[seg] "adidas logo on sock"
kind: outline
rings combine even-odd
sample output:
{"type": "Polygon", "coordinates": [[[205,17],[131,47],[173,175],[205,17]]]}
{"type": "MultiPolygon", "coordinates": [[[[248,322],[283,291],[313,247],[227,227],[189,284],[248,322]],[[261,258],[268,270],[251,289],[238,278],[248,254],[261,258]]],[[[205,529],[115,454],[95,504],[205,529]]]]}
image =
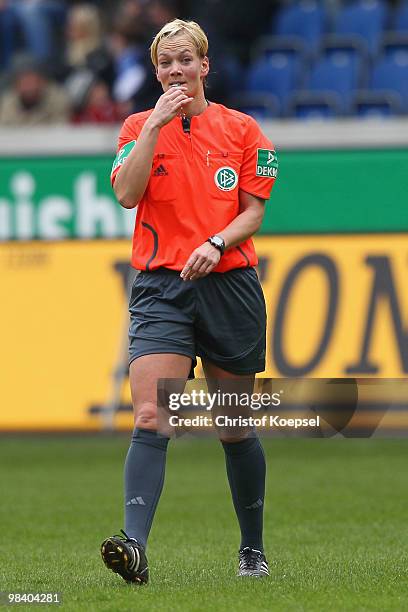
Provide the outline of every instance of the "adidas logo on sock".
{"type": "Polygon", "coordinates": [[[245,509],[256,509],[262,506],[263,505],[263,501],[260,499],[257,500],[257,501],[252,504],[248,506],[245,506],[245,509]]]}
{"type": "Polygon", "coordinates": [[[126,501],[126,506],[135,505],[146,505],[142,497],[135,497],[137,498],[133,498],[127,502],[126,501]]]}
{"type": "Polygon", "coordinates": [[[169,174],[163,164],[160,164],[155,170],[153,174],[153,176],[164,176],[169,174]]]}

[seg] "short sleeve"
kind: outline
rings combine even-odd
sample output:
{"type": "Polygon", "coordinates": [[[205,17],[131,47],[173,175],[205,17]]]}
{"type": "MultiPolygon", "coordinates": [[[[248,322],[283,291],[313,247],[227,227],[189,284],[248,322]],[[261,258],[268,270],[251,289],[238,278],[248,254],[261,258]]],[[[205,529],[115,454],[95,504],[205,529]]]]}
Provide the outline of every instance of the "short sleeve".
{"type": "Polygon", "coordinates": [[[246,192],[266,200],[268,200],[274,183],[277,177],[278,165],[276,152],[272,143],[266,138],[253,118],[249,118],[245,136],[243,161],[241,166],[239,182],[239,187],[246,192]]]}
{"type": "Polygon", "coordinates": [[[125,162],[128,156],[135,145],[140,132],[140,128],[139,124],[131,124],[128,118],[124,123],[121,129],[118,140],[117,153],[112,165],[111,178],[110,176],[112,187],[120,169],[125,162]]]}

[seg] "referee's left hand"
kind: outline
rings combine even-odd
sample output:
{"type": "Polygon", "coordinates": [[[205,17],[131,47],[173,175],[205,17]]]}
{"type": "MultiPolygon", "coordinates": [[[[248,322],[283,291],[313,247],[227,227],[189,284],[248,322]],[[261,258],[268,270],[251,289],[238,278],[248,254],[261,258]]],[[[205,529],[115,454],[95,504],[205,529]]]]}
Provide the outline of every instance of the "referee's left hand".
{"type": "Polygon", "coordinates": [[[206,242],[193,251],[180,274],[181,278],[185,281],[190,280],[195,280],[206,276],[216,267],[221,257],[220,251],[208,242],[206,242]]]}

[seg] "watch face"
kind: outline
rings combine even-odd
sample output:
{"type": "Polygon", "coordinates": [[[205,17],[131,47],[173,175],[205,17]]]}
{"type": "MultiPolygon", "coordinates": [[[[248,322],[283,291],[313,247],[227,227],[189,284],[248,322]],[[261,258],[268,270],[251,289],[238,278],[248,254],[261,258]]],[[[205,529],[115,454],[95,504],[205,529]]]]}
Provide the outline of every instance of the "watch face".
{"type": "Polygon", "coordinates": [[[225,242],[220,236],[214,235],[209,238],[208,237],[208,242],[213,246],[218,249],[221,253],[221,256],[224,252],[225,248],[225,242]]]}
{"type": "Polygon", "coordinates": [[[220,247],[223,247],[224,242],[223,239],[218,236],[214,236],[210,239],[214,242],[214,244],[220,247]]]}

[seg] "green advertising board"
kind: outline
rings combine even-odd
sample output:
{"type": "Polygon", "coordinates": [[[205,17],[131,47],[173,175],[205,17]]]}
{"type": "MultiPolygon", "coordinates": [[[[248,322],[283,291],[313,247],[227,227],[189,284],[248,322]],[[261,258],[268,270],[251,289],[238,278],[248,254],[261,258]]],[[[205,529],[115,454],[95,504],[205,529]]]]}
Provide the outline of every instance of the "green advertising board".
{"type": "MultiPolygon", "coordinates": [[[[350,151],[287,151],[279,154],[279,176],[267,206],[261,234],[352,232],[395,232],[408,231],[408,150],[354,150],[350,151]]],[[[134,221],[134,211],[124,210],[115,200],[109,180],[114,155],[85,157],[21,158],[0,159],[0,240],[24,240],[39,239],[50,240],[131,237],[134,221]]]]}
{"type": "Polygon", "coordinates": [[[342,232],[399,232],[408,230],[408,149],[392,150],[308,151],[282,153],[279,157],[279,177],[273,190],[271,199],[267,207],[263,225],[263,233],[319,233],[342,232]]]}
{"type": "Polygon", "coordinates": [[[115,238],[130,236],[133,230],[135,211],[124,210],[116,201],[109,181],[112,157],[95,157],[51,158],[0,160],[0,240],[18,239],[23,240],[37,239],[52,240],[70,239],[115,238]]]}

